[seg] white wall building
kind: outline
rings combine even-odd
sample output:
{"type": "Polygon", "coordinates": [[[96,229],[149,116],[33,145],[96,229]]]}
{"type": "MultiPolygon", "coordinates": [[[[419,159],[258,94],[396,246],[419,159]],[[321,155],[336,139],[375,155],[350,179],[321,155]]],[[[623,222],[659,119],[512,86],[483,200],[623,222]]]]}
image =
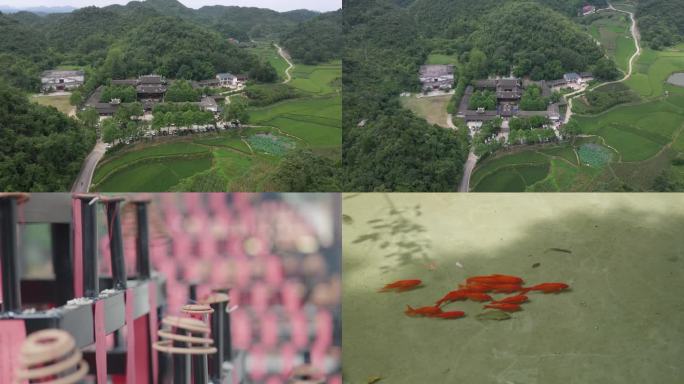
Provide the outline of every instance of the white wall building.
{"type": "Polygon", "coordinates": [[[42,73],[41,76],[41,89],[45,92],[71,90],[79,87],[84,84],[84,71],[76,70],[77,71],[57,70],[50,70],[42,73]]]}

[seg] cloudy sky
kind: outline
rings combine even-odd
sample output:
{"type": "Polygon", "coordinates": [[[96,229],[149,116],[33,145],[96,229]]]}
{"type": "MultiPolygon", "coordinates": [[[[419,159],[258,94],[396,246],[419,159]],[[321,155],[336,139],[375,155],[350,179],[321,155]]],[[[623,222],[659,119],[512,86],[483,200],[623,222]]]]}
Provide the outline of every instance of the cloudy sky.
{"type": "MultiPolygon", "coordinates": [[[[192,8],[199,8],[206,5],[225,5],[250,6],[273,9],[279,11],[286,11],[296,9],[307,9],[321,11],[329,11],[336,10],[342,7],[342,0],[178,0],[183,4],[192,8]]],[[[99,7],[114,4],[126,4],[130,0],[23,0],[0,0],[0,5],[18,8],[24,8],[40,6],[65,6],[82,7],[94,5],[99,7]]]]}

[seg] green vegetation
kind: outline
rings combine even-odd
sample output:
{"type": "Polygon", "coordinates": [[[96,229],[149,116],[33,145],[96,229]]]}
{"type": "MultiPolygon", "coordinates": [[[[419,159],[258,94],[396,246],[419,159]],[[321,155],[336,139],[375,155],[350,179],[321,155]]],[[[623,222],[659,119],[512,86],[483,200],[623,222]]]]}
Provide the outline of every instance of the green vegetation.
{"type": "Polygon", "coordinates": [[[345,3],[343,29],[345,37],[343,91],[343,189],[358,191],[453,191],[460,180],[464,163],[468,150],[465,130],[453,131],[431,125],[421,118],[402,108],[398,96],[401,92],[419,90],[417,74],[419,66],[425,63],[430,49],[420,37],[419,28],[421,24],[409,10],[383,0],[364,0],[345,3]]]}
{"type": "Polygon", "coordinates": [[[474,135],[472,144],[474,149],[474,153],[480,158],[484,158],[496,152],[503,144],[502,140],[497,139],[497,135],[501,131],[502,119],[499,118],[483,123],[478,132],[474,135]]]}
{"type": "Polygon", "coordinates": [[[293,30],[283,37],[282,43],[295,61],[310,65],[327,62],[333,60],[340,59],[342,47],[342,10],[339,11],[320,15],[299,25],[293,30]]]}
{"type": "Polygon", "coordinates": [[[509,125],[511,130],[529,130],[542,127],[546,125],[550,124],[550,120],[545,116],[533,116],[527,117],[514,118],[510,120],[509,125]]]}
{"type": "Polygon", "coordinates": [[[288,85],[295,88],[300,91],[314,95],[325,95],[339,92],[341,79],[342,65],[340,61],[334,61],[313,66],[307,65],[297,65],[291,72],[293,79],[288,85]]]}
{"type": "Polygon", "coordinates": [[[637,94],[628,87],[622,83],[614,83],[586,92],[584,96],[576,99],[573,105],[573,112],[580,114],[596,114],[607,110],[619,104],[636,102],[640,100],[637,94]]]}
{"type": "Polygon", "coordinates": [[[66,95],[53,96],[37,95],[32,95],[29,100],[42,105],[54,107],[65,115],[69,115],[74,109],[70,101],[70,96],[66,95]]]}
{"type": "Polygon", "coordinates": [[[245,95],[248,99],[251,106],[263,106],[273,104],[279,101],[298,97],[298,95],[295,89],[286,84],[260,85],[249,85],[245,91],[245,95]]]}
{"type": "Polygon", "coordinates": [[[588,29],[589,33],[598,41],[605,50],[609,57],[614,60],[618,68],[623,72],[627,73],[629,59],[635,51],[635,45],[630,31],[631,23],[629,16],[623,13],[615,12],[602,12],[585,18],[589,22],[588,29]]]}
{"type": "Polygon", "coordinates": [[[496,101],[497,103],[496,95],[493,91],[485,90],[480,91],[474,91],[469,101],[469,110],[476,110],[480,108],[487,110],[496,110],[496,101]]]}
{"type": "Polygon", "coordinates": [[[77,121],[64,115],[53,108],[32,103],[17,89],[9,86],[0,79],[0,140],[3,144],[0,153],[0,188],[4,191],[43,191],[68,190],[79,171],[81,163],[95,143],[95,132],[77,121]]]}
{"type": "Polygon", "coordinates": [[[247,140],[253,151],[280,156],[285,154],[295,148],[296,144],[294,140],[285,137],[269,134],[256,134],[249,137],[247,140]]]}
{"type": "Polygon", "coordinates": [[[137,101],[137,96],[135,87],[131,86],[119,85],[115,85],[111,86],[104,86],[100,98],[100,102],[108,103],[113,99],[119,99],[123,103],[129,103],[137,101]]]}
{"type": "Polygon", "coordinates": [[[607,148],[600,145],[591,143],[587,143],[580,146],[577,152],[581,162],[590,166],[599,168],[604,166],[608,164],[612,157],[613,153],[607,148]]]}
{"type": "Polygon", "coordinates": [[[275,49],[272,42],[268,41],[256,41],[247,49],[263,61],[268,63],[275,69],[279,79],[284,80],[286,76],[285,72],[288,66],[287,62],[278,54],[277,49],[275,49]]]}
{"type": "Polygon", "coordinates": [[[402,106],[412,111],[416,116],[424,118],[428,123],[438,125],[443,127],[447,127],[447,107],[451,100],[451,96],[447,95],[443,96],[419,97],[416,96],[402,97],[400,100],[402,106]]]}
{"type": "Polygon", "coordinates": [[[169,86],[164,100],[167,102],[198,102],[202,94],[202,90],[193,88],[191,83],[187,81],[182,80],[175,81],[169,86]]]}
{"type": "Polygon", "coordinates": [[[193,125],[214,125],[214,114],[210,111],[201,111],[197,105],[191,104],[173,104],[165,103],[156,105],[153,111],[153,117],[152,128],[159,130],[163,128],[172,126],[179,127],[189,127],[193,125]]]}
{"type": "Polygon", "coordinates": [[[526,111],[541,111],[546,110],[549,102],[547,98],[542,97],[542,91],[540,86],[534,85],[529,85],[525,90],[522,96],[520,103],[520,109],[526,111]]]}
{"type": "Polygon", "coordinates": [[[656,49],[672,46],[684,41],[684,8],[679,0],[640,0],[637,5],[636,15],[639,25],[642,38],[645,42],[648,42],[651,48],[656,49]]]}

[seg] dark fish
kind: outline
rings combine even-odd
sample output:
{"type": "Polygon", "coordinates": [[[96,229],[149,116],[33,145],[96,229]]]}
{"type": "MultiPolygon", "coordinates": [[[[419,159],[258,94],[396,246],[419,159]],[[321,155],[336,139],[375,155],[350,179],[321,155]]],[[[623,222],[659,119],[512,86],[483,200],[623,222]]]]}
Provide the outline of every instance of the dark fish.
{"type": "Polygon", "coordinates": [[[558,248],[550,248],[547,250],[553,251],[565,253],[571,254],[572,252],[572,251],[568,249],[558,248]]]}

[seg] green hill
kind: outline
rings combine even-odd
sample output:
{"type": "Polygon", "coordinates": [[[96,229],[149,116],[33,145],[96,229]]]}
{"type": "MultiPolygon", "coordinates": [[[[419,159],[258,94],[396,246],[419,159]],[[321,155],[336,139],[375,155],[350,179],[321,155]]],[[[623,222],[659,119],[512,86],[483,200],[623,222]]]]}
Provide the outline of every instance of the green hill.
{"type": "Polygon", "coordinates": [[[655,49],[674,45],[684,40],[684,5],[681,0],[640,0],[637,4],[636,14],[642,38],[644,41],[648,42],[651,47],[655,49]]]}
{"type": "Polygon", "coordinates": [[[300,24],[293,30],[284,36],[281,42],[295,60],[307,64],[315,64],[340,58],[342,47],[342,11],[334,12],[323,14],[300,24]]]}

